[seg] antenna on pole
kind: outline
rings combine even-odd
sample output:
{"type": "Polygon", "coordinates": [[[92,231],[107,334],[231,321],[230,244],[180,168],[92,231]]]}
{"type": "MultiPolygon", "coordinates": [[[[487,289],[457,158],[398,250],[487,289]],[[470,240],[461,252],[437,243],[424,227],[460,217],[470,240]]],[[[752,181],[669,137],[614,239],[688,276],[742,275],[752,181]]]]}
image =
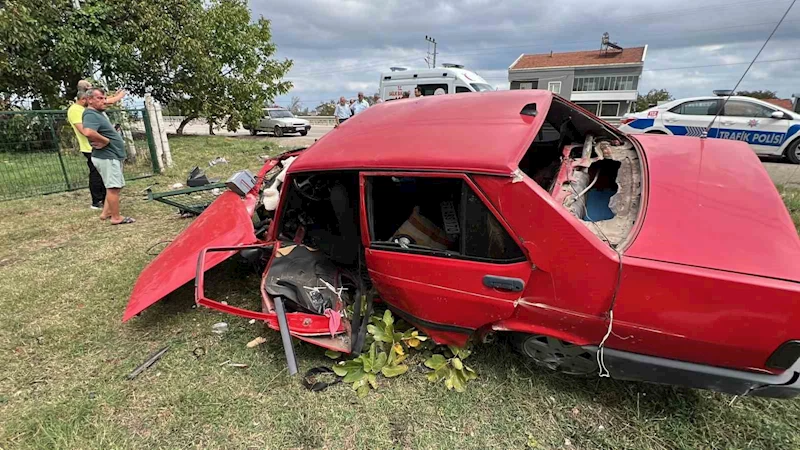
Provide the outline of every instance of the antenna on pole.
{"type": "Polygon", "coordinates": [[[435,68],[436,66],[437,44],[436,40],[432,37],[425,35],[425,39],[429,44],[429,50],[430,48],[430,44],[433,44],[433,46],[432,67],[435,68]]]}
{"type": "Polygon", "coordinates": [[[758,52],[748,66],[732,90],[728,94],[721,105],[717,110],[715,116],[702,133],[701,138],[707,138],[710,130],[730,98],[730,95],[733,95],[741,82],[773,36],[792,8],[797,0],[793,0],[781,18],[758,52]]]}

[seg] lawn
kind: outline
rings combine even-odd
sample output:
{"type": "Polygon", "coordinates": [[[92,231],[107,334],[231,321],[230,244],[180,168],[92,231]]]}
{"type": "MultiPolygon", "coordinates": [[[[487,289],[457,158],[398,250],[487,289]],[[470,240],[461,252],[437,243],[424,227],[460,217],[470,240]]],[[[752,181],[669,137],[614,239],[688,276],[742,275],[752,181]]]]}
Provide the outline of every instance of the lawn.
{"type": "MultiPolygon", "coordinates": [[[[264,149],[265,141],[250,138],[188,137],[171,139],[176,168],[161,176],[134,181],[124,190],[123,212],[139,219],[133,226],[115,227],[100,222],[89,208],[86,190],[0,203],[0,440],[0,448],[450,448],[779,449],[800,448],[800,400],[786,401],[744,398],[731,403],[732,397],[715,393],[595,378],[575,378],[549,373],[517,355],[503,342],[480,346],[467,361],[480,375],[462,395],[428,383],[415,359],[408,374],[394,379],[381,379],[379,389],[360,400],[349,387],[341,384],[319,393],[309,392],[287,375],[279,336],[245,320],[193,306],[191,287],[182,290],[125,325],[119,322],[138,273],[151,260],[159,242],[173,238],[191,222],[178,218],[170,207],[144,200],[143,189],[166,190],[171,183],[184,182],[187,171],[196,164],[207,169],[209,176],[222,178],[241,168],[259,169],[259,156],[278,149],[264,149]],[[125,376],[157,349],[171,346],[161,361],[130,382],[125,376]],[[222,336],[211,333],[213,323],[227,321],[231,330],[222,336]],[[250,350],[244,345],[259,334],[268,338],[265,344],[250,350]],[[208,168],[207,161],[222,155],[231,163],[208,168]],[[226,360],[247,364],[247,368],[220,366],[226,360]]],[[[297,344],[301,370],[330,363],[319,348],[297,344]]],[[[216,283],[214,297],[233,300],[244,282],[216,283]]],[[[783,190],[783,196],[800,227],[800,192],[783,190]]],[[[219,271],[238,273],[230,264],[219,271]]]]}

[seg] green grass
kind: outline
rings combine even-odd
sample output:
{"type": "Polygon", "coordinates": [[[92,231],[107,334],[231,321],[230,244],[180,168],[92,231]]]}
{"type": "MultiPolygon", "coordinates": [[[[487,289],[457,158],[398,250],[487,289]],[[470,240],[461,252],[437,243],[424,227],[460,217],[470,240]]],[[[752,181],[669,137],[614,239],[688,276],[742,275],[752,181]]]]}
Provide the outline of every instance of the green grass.
{"type": "MultiPolygon", "coordinates": [[[[86,206],[89,194],[86,190],[0,203],[0,408],[0,448],[462,448],[777,449],[800,448],[800,402],[744,398],[730,405],[731,397],[715,393],[603,379],[566,377],[536,368],[501,342],[480,347],[468,361],[480,375],[461,395],[427,383],[414,360],[409,374],[390,380],[382,379],[380,389],[359,400],[348,386],[338,385],[318,394],[309,392],[287,374],[278,334],[228,315],[193,306],[191,287],[184,288],[126,325],[119,322],[138,272],[153,258],[145,253],[152,245],[175,236],[191,222],[177,217],[171,208],[144,200],[142,190],[155,183],[154,190],[167,190],[170,184],[184,182],[187,171],[195,165],[206,168],[210,177],[224,177],[241,168],[259,169],[265,141],[222,137],[186,137],[171,139],[176,167],[163,176],[131,182],[123,193],[123,212],[139,219],[133,226],[113,227],[99,221],[86,206]],[[171,347],[162,360],[131,382],[124,377],[152,352],[166,345],[171,347]],[[230,331],[221,337],[211,333],[211,325],[220,321],[229,322],[230,331]],[[256,349],[244,348],[247,341],[263,334],[269,341],[256,349]],[[225,156],[231,164],[208,168],[207,161],[217,156],[225,156]],[[219,366],[225,360],[250,364],[245,370],[219,366]],[[201,346],[206,353],[197,359],[191,352],[201,346]]],[[[215,298],[232,300],[248,295],[237,290],[248,282],[240,276],[225,283],[226,276],[239,272],[229,264],[208,277],[215,298]]],[[[318,347],[297,345],[302,370],[330,362],[318,347]]],[[[799,191],[784,191],[784,198],[798,220],[799,191]]]]}

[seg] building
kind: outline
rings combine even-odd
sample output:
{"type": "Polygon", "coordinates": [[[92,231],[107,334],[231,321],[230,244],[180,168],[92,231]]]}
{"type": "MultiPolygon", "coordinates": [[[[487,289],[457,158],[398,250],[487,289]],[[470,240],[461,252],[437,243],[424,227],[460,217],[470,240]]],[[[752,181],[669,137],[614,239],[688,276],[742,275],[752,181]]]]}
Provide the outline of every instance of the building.
{"type": "Polygon", "coordinates": [[[637,91],[647,51],[647,46],[639,47],[623,48],[609,41],[607,33],[603,37],[603,44],[600,50],[541,54],[523,54],[508,68],[508,77],[511,89],[544,89],[549,90],[577,104],[604,119],[614,120],[633,110],[637,96],[637,91]]]}

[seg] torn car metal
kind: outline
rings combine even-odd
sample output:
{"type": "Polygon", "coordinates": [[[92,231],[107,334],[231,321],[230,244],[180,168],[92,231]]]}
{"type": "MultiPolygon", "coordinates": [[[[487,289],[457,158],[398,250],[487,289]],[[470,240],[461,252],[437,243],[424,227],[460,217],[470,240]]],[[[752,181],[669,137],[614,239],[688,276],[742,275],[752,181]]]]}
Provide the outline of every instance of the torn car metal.
{"type": "Polygon", "coordinates": [[[225,192],[141,273],[124,316],[127,320],[194,278],[197,304],[263,322],[278,330],[274,299],[280,297],[287,306],[287,325],[291,336],[345,353],[360,349],[362,304],[379,300],[440,343],[459,345],[495,333],[510,333],[519,349],[545,367],[574,374],[607,368],[612,377],[697,387],[732,393],[782,397],[800,394],[800,303],[800,241],[778,193],[760,163],[745,145],[732,142],[658,136],[627,136],[573,104],[547,91],[528,90],[424,98],[379,104],[324,136],[309,148],[270,159],[256,177],[256,186],[243,196],[225,192]],[[259,312],[206,298],[205,271],[236,254],[255,264],[261,279],[259,312]]]}

